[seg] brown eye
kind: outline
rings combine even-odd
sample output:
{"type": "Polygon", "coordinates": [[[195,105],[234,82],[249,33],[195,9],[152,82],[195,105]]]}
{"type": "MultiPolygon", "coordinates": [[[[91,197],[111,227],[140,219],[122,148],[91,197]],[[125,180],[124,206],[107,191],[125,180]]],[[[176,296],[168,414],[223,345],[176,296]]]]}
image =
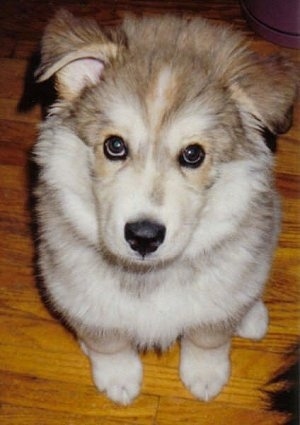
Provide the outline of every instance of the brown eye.
{"type": "Polygon", "coordinates": [[[112,135],[107,138],[104,143],[103,148],[104,153],[107,158],[112,161],[125,160],[128,155],[128,149],[123,139],[119,136],[112,135]]]}
{"type": "Polygon", "coordinates": [[[191,144],[182,150],[180,154],[178,159],[181,166],[191,168],[196,168],[200,166],[204,160],[205,156],[205,152],[201,145],[197,144],[191,144]]]}

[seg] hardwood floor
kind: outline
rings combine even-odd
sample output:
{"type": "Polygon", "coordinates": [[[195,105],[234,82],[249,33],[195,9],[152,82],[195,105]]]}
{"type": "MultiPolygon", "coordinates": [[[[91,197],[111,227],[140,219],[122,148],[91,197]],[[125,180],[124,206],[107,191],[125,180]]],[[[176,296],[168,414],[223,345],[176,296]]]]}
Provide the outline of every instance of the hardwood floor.
{"type": "Polygon", "coordinates": [[[152,353],[144,354],[144,381],[141,395],[131,407],[117,407],[96,391],[91,381],[89,365],[73,338],[49,313],[40,299],[34,277],[34,246],[32,237],[30,188],[35,175],[29,155],[37,134],[37,125],[41,117],[41,100],[43,93],[33,84],[30,73],[44,26],[55,10],[63,5],[78,15],[93,16],[105,24],[117,23],[128,10],[142,15],[168,11],[189,16],[202,15],[214,20],[230,22],[234,27],[246,32],[254,48],[261,53],[270,53],[276,50],[286,50],[294,59],[299,61],[299,52],[277,47],[261,39],[250,31],[240,13],[238,2],[233,0],[142,1],[52,0],[2,0],[0,8],[0,309],[0,424],[5,425],[38,425],[151,424],[162,425],[185,424],[218,425],[250,424],[270,425],[283,424],[283,416],[265,409],[263,389],[270,378],[284,362],[283,356],[298,339],[300,327],[299,305],[300,247],[299,241],[300,155],[300,102],[295,108],[294,127],[279,139],[276,168],[277,185],[282,196],[283,210],[283,227],[265,297],[270,313],[270,327],[266,338],[259,343],[236,338],[233,343],[232,358],[232,377],[223,392],[211,403],[203,403],[195,400],[180,382],[178,374],[178,347],[174,346],[170,351],[159,357],[152,353]]]}

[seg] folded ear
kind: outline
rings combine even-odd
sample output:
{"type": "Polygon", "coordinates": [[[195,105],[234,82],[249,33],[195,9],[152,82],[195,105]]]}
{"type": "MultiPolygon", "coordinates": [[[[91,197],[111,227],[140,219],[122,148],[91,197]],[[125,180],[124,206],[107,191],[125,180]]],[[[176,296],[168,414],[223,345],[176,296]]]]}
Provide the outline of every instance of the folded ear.
{"type": "Polygon", "coordinates": [[[288,59],[280,55],[275,55],[265,58],[259,58],[255,55],[251,55],[244,64],[240,64],[239,69],[236,74],[232,76],[230,86],[231,93],[237,104],[241,114],[243,122],[247,126],[259,128],[264,131],[270,132],[274,135],[286,132],[291,125],[292,119],[293,104],[295,100],[297,87],[297,75],[295,67],[288,59]]]}
{"type": "Polygon", "coordinates": [[[62,9],[50,22],[46,28],[42,41],[41,54],[41,64],[36,73],[38,81],[42,82],[55,75],[58,92],[60,97],[67,100],[72,100],[77,97],[86,86],[96,84],[99,80],[103,69],[107,66],[117,57],[122,45],[121,37],[116,33],[103,32],[94,20],[77,19],[70,13],[62,9]]]}

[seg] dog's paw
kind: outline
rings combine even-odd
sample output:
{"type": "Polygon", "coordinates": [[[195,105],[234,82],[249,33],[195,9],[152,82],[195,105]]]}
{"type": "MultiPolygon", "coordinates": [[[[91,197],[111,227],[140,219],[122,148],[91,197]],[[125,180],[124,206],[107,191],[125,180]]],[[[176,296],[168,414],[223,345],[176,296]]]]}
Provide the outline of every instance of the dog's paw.
{"type": "Polygon", "coordinates": [[[230,374],[230,364],[228,352],[229,350],[229,344],[215,349],[203,349],[196,346],[189,341],[182,341],[180,368],[180,375],[184,384],[195,397],[204,401],[208,401],[215,397],[220,392],[222,388],[228,381],[230,374]]]}
{"type": "Polygon", "coordinates": [[[103,354],[96,352],[88,353],[91,362],[92,368],[93,379],[96,386],[101,392],[105,392],[109,399],[117,403],[123,405],[127,405],[131,403],[135,397],[139,394],[142,380],[142,364],[136,352],[128,349],[128,350],[112,354],[103,354]]]}
{"type": "Polygon", "coordinates": [[[267,331],[268,327],[268,313],[267,309],[262,301],[257,301],[249,311],[248,311],[239,324],[236,331],[237,336],[239,336],[243,338],[247,338],[257,340],[262,339],[265,335],[267,331]]]}

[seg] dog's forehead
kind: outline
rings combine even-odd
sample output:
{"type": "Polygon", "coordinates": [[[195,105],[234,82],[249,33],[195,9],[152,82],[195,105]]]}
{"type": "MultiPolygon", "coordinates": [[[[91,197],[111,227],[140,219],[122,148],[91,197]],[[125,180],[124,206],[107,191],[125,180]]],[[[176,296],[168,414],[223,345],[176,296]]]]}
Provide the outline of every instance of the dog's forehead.
{"type": "Polygon", "coordinates": [[[146,82],[136,81],[136,85],[131,93],[126,89],[126,95],[116,93],[111,102],[107,103],[105,112],[109,121],[113,123],[114,128],[128,135],[131,143],[136,143],[140,145],[159,144],[167,144],[176,149],[187,139],[204,134],[215,125],[217,115],[213,104],[207,101],[207,96],[190,96],[193,89],[192,83],[187,87],[187,78],[183,79],[181,75],[169,65],[165,64],[150,77],[146,82]],[[186,90],[190,91],[187,97],[186,90]]]}
{"type": "Polygon", "coordinates": [[[152,128],[157,130],[157,127],[163,124],[163,119],[167,111],[174,105],[176,93],[177,83],[177,78],[175,74],[170,67],[166,65],[160,70],[150,83],[145,94],[145,99],[147,107],[147,112],[148,120],[152,128]]]}

